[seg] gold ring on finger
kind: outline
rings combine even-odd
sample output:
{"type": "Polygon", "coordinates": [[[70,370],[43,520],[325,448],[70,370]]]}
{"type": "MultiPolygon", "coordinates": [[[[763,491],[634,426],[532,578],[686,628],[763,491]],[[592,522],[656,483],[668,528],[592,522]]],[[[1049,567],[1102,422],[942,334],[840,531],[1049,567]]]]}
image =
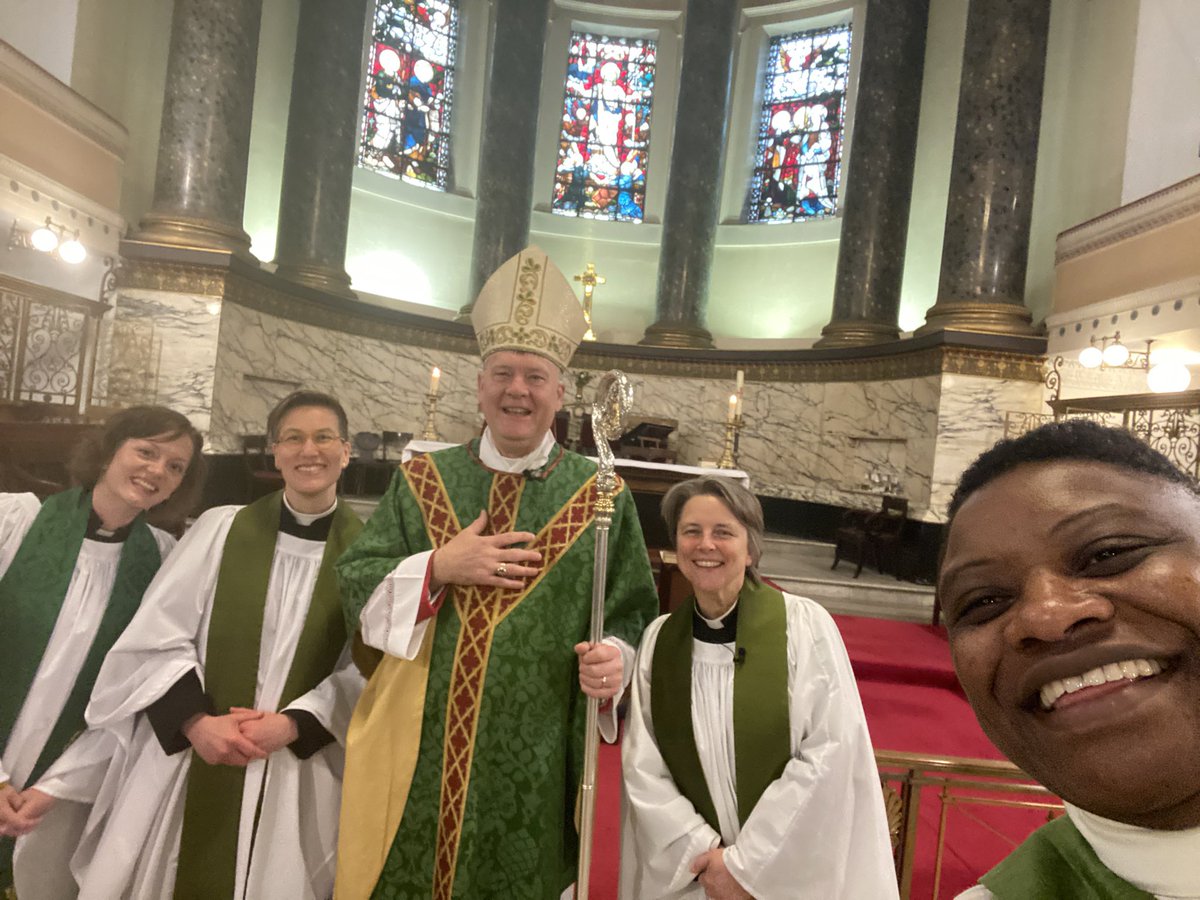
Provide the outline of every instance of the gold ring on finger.
{"type": "Polygon", "coordinates": [[[507,564],[504,562],[500,562],[496,567],[495,571],[495,575],[502,578],[506,576],[507,572],[507,564]]]}

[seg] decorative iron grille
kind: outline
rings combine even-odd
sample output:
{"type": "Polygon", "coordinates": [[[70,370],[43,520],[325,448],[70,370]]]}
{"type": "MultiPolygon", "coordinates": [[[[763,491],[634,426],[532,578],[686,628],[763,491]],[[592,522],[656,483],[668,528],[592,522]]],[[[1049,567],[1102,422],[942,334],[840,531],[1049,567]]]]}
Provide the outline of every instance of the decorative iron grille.
{"type": "Polygon", "coordinates": [[[0,402],[37,404],[61,408],[62,412],[83,413],[90,404],[101,317],[111,308],[107,305],[0,274],[0,402]]]}

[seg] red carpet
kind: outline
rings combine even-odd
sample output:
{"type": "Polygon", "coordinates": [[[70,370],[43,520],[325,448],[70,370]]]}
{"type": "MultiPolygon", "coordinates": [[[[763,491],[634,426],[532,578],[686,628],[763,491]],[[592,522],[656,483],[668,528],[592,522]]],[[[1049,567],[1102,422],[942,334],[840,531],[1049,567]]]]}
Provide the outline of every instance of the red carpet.
{"type": "MultiPolygon", "coordinates": [[[[1004,759],[980,728],[955,678],[944,628],[861,617],[835,616],[854,669],[873,742],[877,749],[992,759],[1004,759]]],[[[951,898],[974,882],[1032,830],[1046,820],[1043,811],[951,806],[946,821],[946,839],[938,897],[934,898],[935,845],[941,805],[929,789],[922,803],[912,890],[912,900],[951,898]]],[[[598,804],[591,896],[595,900],[615,900],[618,880],[620,767],[619,746],[602,745],[599,759],[598,804]]]]}

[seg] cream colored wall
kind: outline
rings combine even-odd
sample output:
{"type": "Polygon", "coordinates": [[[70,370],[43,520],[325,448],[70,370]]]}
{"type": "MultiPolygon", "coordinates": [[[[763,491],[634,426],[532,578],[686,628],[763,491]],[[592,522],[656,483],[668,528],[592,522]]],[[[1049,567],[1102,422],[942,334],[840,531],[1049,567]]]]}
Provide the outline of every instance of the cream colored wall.
{"type": "MultiPolygon", "coordinates": [[[[1048,313],[1052,291],[1054,235],[1119,204],[1139,3],[1128,0],[1055,0],[1053,7],[1027,294],[1036,319],[1048,313]]],[[[814,339],[830,317],[840,222],[826,221],[787,226],[736,225],[752,154],[756,104],[754,84],[764,37],[791,21],[837,14],[838,3],[747,1],[735,69],[734,104],[707,323],[722,346],[746,346],[761,338],[802,346],[814,339]]],[[[356,172],[346,266],[361,291],[432,306],[445,313],[466,303],[466,269],[469,264],[489,6],[486,0],[462,0],[462,38],[454,120],[456,186],[453,195],[439,195],[360,170],[356,172]]],[[[128,127],[130,138],[120,212],[134,222],[150,207],[172,5],[158,0],[78,0],[79,29],[75,45],[73,86],[128,127]]],[[[932,0],[913,196],[900,315],[901,328],[917,328],[936,295],[968,0],[932,0]]],[[[634,342],[654,317],[662,201],[654,202],[643,226],[578,221],[534,211],[531,234],[569,274],[591,261],[610,279],[596,294],[598,331],[603,339],[634,342]]],[[[265,0],[244,226],[264,261],[273,256],[298,0],[265,0]]],[[[641,3],[611,3],[608,15],[572,2],[555,9],[546,56],[540,140],[554,143],[546,117],[556,117],[562,89],[551,76],[560,72],[571,22],[647,26],[641,3]]],[[[658,73],[651,197],[663,197],[678,75],[678,53],[658,73]]],[[[661,0],[654,22],[667,45],[681,41],[683,0],[661,0]]],[[[547,185],[554,155],[551,146],[539,149],[539,186],[547,185]]],[[[852,8],[861,22],[863,3],[852,8]]],[[[543,190],[533,200],[544,206],[543,190]]]]}
{"type": "Polygon", "coordinates": [[[120,214],[134,226],[151,205],[159,139],[173,3],[162,0],[78,0],[79,27],[75,37],[71,87],[123,124],[129,134],[120,205],[120,214]]]}
{"type": "Polygon", "coordinates": [[[1193,0],[1154,0],[1140,4],[1136,61],[1132,78],[1133,95],[1128,118],[1127,157],[1121,203],[1126,204],[1200,173],[1200,64],[1200,5],[1193,0]]]}
{"type": "Polygon", "coordinates": [[[72,57],[70,43],[63,41],[63,35],[73,34],[76,28],[78,0],[0,0],[0,37],[61,82],[70,83],[72,75],[72,57]]]}

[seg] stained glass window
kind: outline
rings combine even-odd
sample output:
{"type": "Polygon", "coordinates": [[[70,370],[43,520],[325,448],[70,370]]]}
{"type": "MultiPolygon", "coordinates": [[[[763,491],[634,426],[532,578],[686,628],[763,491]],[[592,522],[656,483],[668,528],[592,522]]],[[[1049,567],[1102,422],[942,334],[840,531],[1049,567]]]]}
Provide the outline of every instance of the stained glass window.
{"type": "Polygon", "coordinates": [[[748,217],[750,221],[778,223],[825,217],[837,212],[851,38],[850,25],[843,25],[772,38],[766,68],[755,171],[751,185],[748,217]]]}
{"type": "Polygon", "coordinates": [[[643,219],[657,43],[653,41],[574,32],[570,40],[552,210],[555,214],[638,223],[643,219]]]}
{"type": "Polygon", "coordinates": [[[450,158],[450,124],[458,19],[457,0],[377,0],[373,24],[373,35],[367,71],[364,111],[358,165],[430,189],[446,190],[450,158]]]}

